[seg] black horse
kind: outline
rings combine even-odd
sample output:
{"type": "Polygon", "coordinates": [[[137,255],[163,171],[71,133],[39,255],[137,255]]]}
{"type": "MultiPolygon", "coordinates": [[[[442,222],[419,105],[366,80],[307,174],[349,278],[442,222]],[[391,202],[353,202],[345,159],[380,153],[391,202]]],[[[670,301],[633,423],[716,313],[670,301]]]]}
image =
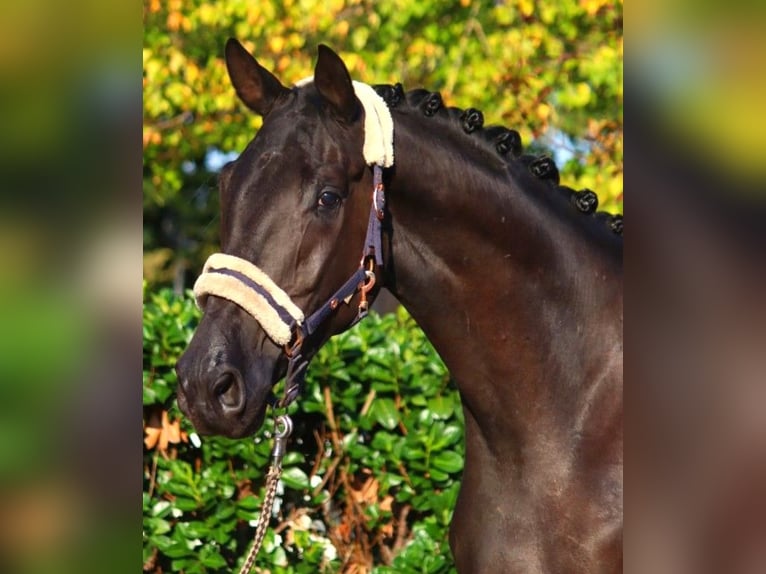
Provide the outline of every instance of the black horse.
{"type": "Polygon", "coordinates": [[[481,112],[445,107],[438,93],[375,85],[392,119],[395,162],[384,170],[371,169],[364,145],[374,137],[366,120],[373,114],[340,57],[321,45],[313,79],[288,89],[232,39],[225,48],[229,74],[241,101],[264,118],[262,128],[238,159],[225,167],[220,176],[222,252],[242,264],[206,269],[203,278],[217,273],[267,303],[260,312],[214,288],[202,289],[205,315],[178,366],[180,406],[200,432],[242,437],[258,429],[273,398],[271,389],[291,368],[290,381],[329,336],[349,328],[383,285],[408,309],[442,357],[459,387],[465,418],[466,456],[462,484],[450,532],[451,547],[460,573],[514,572],[587,573],[622,571],[622,219],[595,212],[595,195],[559,186],[555,165],[548,159],[522,155],[518,132],[498,127],[483,127],[481,112]],[[278,327],[291,329],[286,337],[262,315],[272,313],[278,327]],[[294,372],[294,355],[303,357],[294,372]]]}

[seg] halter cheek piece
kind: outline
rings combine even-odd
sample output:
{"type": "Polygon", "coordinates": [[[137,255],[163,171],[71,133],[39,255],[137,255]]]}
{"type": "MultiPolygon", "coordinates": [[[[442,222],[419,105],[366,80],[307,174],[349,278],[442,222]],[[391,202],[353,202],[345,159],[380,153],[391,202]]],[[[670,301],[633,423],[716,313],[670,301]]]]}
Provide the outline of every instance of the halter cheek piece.
{"type": "MultiPolygon", "coordinates": [[[[302,343],[343,303],[348,304],[358,291],[361,295],[356,317],[348,327],[353,326],[367,315],[369,306],[367,295],[376,282],[375,270],[383,265],[381,224],[385,211],[385,195],[381,169],[393,165],[393,121],[384,100],[367,84],[353,82],[356,94],[365,109],[365,141],[363,151],[366,162],[373,166],[373,192],[369,220],[359,268],[321,307],[307,317],[285,292],[263,271],[251,262],[233,255],[218,253],[211,255],[206,262],[193,290],[198,307],[203,310],[208,296],[213,295],[224,298],[238,305],[254,318],[275,343],[284,347],[288,362],[284,397],[280,400],[272,399],[272,406],[283,408],[292,403],[299,394],[309,361],[302,355],[302,343]]],[[[310,78],[298,82],[299,86],[307,84],[314,79],[310,78]]]]}

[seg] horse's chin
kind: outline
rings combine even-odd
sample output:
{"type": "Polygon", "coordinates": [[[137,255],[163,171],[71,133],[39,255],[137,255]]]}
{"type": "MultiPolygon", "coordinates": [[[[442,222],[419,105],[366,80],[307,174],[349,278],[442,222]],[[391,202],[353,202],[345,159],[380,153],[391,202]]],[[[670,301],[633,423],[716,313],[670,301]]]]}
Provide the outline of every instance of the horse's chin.
{"type": "Polygon", "coordinates": [[[264,422],[268,405],[264,403],[253,419],[249,423],[243,424],[246,421],[237,421],[238,424],[224,428],[221,434],[229,438],[236,439],[243,438],[254,434],[260,429],[264,422]]]}
{"type": "Polygon", "coordinates": [[[244,413],[237,415],[219,416],[215,421],[211,421],[194,410],[188,408],[185,402],[179,398],[179,408],[191,422],[196,432],[202,436],[223,436],[228,438],[237,439],[253,435],[260,429],[264,422],[268,406],[267,402],[263,402],[254,414],[244,413]]]}

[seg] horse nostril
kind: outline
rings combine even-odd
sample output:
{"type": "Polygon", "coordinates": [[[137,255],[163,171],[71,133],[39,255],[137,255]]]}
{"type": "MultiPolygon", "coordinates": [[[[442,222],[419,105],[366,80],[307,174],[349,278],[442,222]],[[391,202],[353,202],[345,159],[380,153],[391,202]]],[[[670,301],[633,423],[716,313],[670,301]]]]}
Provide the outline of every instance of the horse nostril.
{"type": "Polygon", "coordinates": [[[229,370],[225,370],[219,377],[213,385],[213,392],[215,397],[220,403],[224,411],[228,413],[234,412],[238,412],[244,409],[245,403],[245,396],[244,385],[241,377],[237,371],[229,370]]]}

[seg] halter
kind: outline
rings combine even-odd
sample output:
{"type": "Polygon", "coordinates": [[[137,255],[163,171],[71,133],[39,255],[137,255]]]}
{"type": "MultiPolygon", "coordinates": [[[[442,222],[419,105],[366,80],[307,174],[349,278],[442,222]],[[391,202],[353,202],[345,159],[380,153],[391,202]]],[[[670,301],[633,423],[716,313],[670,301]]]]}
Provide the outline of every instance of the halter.
{"type": "MultiPolygon", "coordinates": [[[[385,101],[369,85],[354,81],[355,94],[365,108],[365,141],[363,151],[366,162],[373,166],[373,188],[370,215],[359,268],[324,304],[307,317],[285,292],[263,271],[251,262],[233,255],[216,253],[209,257],[193,289],[198,307],[203,310],[208,296],[213,295],[224,298],[237,304],[255,319],[274,342],[283,346],[288,362],[284,395],[281,400],[269,399],[273,407],[284,408],[291,404],[300,393],[309,361],[302,354],[303,341],[314,333],[325,320],[343,303],[348,304],[358,291],[361,295],[356,316],[348,328],[352,327],[367,316],[369,307],[367,295],[376,283],[375,269],[383,266],[381,225],[385,211],[385,193],[381,169],[393,165],[393,121],[385,101]]],[[[310,82],[313,78],[308,78],[296,84],[300,86],[310,82]]]]}

